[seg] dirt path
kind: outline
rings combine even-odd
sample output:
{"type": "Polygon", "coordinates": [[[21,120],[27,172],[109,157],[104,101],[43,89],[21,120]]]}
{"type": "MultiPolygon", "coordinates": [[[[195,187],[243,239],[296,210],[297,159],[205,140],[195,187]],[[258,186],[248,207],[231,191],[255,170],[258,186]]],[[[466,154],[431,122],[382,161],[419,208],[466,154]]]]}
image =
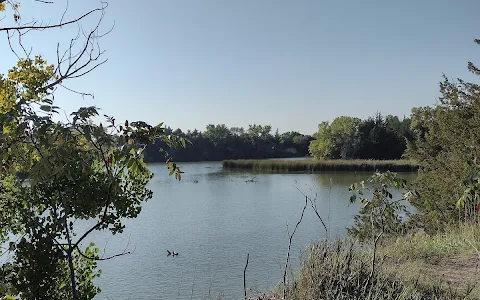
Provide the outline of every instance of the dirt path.
{"type": "Polygon", "coordinates": [[[480,287],[478,284],[480,277],[480,256],[476,253],[466,253],[464,254],[451,256],[434,260],[426,261],[421,269],[427,277],[430,277],[431,279],[440,281],[446,285],[453,288],[457,287],[465,291],[466,289],[473,288],[473,292],[469,295],[476,299],[480,299],[480,287]]]}

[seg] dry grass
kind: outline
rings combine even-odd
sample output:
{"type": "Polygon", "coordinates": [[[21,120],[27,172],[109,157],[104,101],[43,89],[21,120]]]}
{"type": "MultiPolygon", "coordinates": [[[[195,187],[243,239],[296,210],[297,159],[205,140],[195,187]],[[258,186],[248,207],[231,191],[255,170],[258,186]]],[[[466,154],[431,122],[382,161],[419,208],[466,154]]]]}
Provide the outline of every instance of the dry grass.
{"type": "Polygon", "coordinates": [[[382,254],[390,258],[400,262],[410,260],[422,259],[430,261],[436,259],[469,252],[473,252],[480,248],[480,225],[455,225],[444,232],[434,235],[429,235],[422,233],[417,233],[399,237],[389,240],[381,250],[382,254]]]}
{"type": "MultiPolygon", "coordinates": [[[[372,274],[372,259],[373,249],[367,245],[361,246],[345,241],[330,244],[322,243],[313,246],[305,252],[301,268],[289,284],[287,299],[295,300],[324,299],[480,299],[480,289],[476,285],[480,277],[480,251],[480,225],[466,226],[461,225],[440,234],[432,235],[417,233],[383,241],[376,254],[378,259],[375,263],[375,269],[372,274]]],[[[281,286],[276,291],[253,299],[273,300],[282,299],[281,286]]]]}
{"type": "MultiPolygon", "coordinates": [[[[454,284],[443,284],[442,279],[429,277],[429,280],[419,280],[421,267],[416,264],[403,264],[396,269],[382,260],[377,260],[373,273],[371,255],[364,249],[356,249],[354,244],[347,242],[339,242],[332,244],[323,243],[312,246],[305,254],[301,268],[293,281],[288,286],[286,299],[294,300],[327,299],[418,299],[475,299],[469,295],[471,291],[454,284]],[[399,276],[399,270],[412,275],[410,278],[399,276]]],[[[282,299],[281,292],[277,292],[255,298],[267,300],[282,299]]],[[[282,291],[282,287],[278,287],[278,291],[282,291]]]]}
{"type": "Polygon", "coordinates": [[[465,293],[472,288],[468,299],[480,299],[480,289],[475,284],[480,278],[480,270],[479,266],[480,260],[480,226],[476,225],[458,225],[442,233],[434,235],[429,235],[421,233],[400,237],[385,242],[384,246],[379,249],[380,256],[385,259],[384,268],[396,274],[397,278],[409,281],[416,280],[425,285],[438,282],[442,288],[456,287],[459,291],[465,293]]]}

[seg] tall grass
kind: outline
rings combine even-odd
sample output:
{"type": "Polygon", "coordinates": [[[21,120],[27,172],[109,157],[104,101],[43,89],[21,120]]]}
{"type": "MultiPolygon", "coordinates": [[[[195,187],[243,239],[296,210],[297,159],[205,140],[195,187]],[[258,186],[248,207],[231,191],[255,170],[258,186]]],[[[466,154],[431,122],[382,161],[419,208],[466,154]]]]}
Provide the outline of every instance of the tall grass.
{"type": "Polygon", "coordinates": [[[291,172],[312,173],[326,171],[382,171],[403,172],[416,171],[418,168],[418,164],[412,161],[406,160],[225,160],[223,163],[223,168],[228,169],[237,169],[267,172],[273,172],[284,173],[291,172]]]}
{"type": "Polygon", "coordinates": [[[443,232],[435,235],[429,235],[422,233],[417,233],[399,237],[389,240],[381,249],[381,254],[398,262],[403,262],[409,260],[427,260],[447,257],[458,254],[471,253],[475,253],[480,250],[480,225],[460,225],[456,226],[454,225],[443,232]]]}
{"type": "Polygon", "coordinates": [[[307,252],[295,281],[288,286],[288,299],[369,299],[373,300],[381,299],[465,299],[469,291],[462,291],[456,288],[446,287],[439,282],[433,282],[425,284],[417,280],[402,280],[386,269],[378,261],[376,268],[372,271],[371,257],[360,251],[354,250],[352,244],[340,242],[335,244],[320,243],[314,246],[307,252]]]}

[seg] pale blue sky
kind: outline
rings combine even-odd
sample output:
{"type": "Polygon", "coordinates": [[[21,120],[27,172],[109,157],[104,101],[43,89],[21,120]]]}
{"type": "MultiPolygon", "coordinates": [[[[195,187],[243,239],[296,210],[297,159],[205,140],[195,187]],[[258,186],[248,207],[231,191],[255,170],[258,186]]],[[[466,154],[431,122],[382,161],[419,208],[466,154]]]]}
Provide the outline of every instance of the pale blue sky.
{"type": "MultiPolygon", "coordinates": [[[[442,74],[474,80],[466,71],[466,63],[470,60],[479,62],[480,47],[473,43],[473,38],[480,38],[480,1],[441,0],[363,1],[281,1],[277,0],[261,1],[246,0],[240,1],[201,0],[181,1],[136,1],[116,0],[109,3],[104,29],[116,22],[115,30],[101,41],[101,47],[107,51],[108,63],[85,77],[68,83],[69,87],[96,94],[93,101],[63,91],[57,95],[58,103],[69,112],[81,105],[96,105],[102,108],[102,112],[116,116],[118,120],[143,120],[155,124],[162,121],[174,128],[203,130],[208,123],[224,123],[230,126],[247,126],[252,123],[269,124],[283,132],[293,130],[309,134],[316,131],[318,123],[342,115],[364,118],[379,111],[385,114],[408,115],[413,106],[431,105],[435,103],[442,74]]],[[[33,54],[42,54],[52,60],[57,40],[65,45],[76,32],[74,28],[31,34],[24,42],[33,46],[33,54]]],[[[24,19],[31,15],[41,16],[46,20],[58,20],[65,1],[57,0],[57,7],[23,0],[21,6],[24,19]]],[[[85,0],[69,0],[69,16],[77,15],[97,5],[99,1],[85,0]]],[[[15,63],[15,57],[10,53],[6,39],[0,45],[0,72],[4,72],[15,63]]]]}

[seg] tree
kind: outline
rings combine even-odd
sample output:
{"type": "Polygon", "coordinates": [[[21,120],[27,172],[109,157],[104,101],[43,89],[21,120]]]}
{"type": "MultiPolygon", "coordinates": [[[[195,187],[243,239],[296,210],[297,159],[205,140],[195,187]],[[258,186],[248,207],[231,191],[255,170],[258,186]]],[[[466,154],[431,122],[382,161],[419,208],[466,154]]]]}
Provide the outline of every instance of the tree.
{"type": "Polygon", "coordinates": [[[356,154],[358,158],[365,159],[397,159],[401,158],[406,148],[406,139],[409,138],[409,132],[408,128],[409,124],[409,119],[405,119],[401,122],[397,116],[387,115],[389,116],[384,117],[378,112],[373,118],[371,117],[361,122],[359,126],[359,142],[356,154]]]}
{"type": "Polygon", "coordinates": [[[309,148],[309,152],[317,159],[325,159],[330,158],[332,149],[331,135],[331,131],[330,127],[329,122],[323,121],[318,126],[318,131],[313,135],[314,139],[310,143],[309,148]]]}
{"type": "MultiPolygon", "coordinates": [[[[9,250],[13,253],[12,258],[3,264],[0,272],[1,284],[7,284],[0,291],[25,299],[91,299],[100,291],[92,282],[100,273],[96,268],[96,260],[109,259],[98,256],[99,250],[91,243],[85,247],[89,234],[95,230],[108,230],[113,234],[121,233],[124,227],[122,220],[135,217],[140,213],[142,204],[153,196],[146,185],[153,175],[146,167],[143,161],[143,149],[160,137],[166,143],[173,146],[184,141],[167,135],[162,124],[152,126],[140,121],[117,124],[113,117],[106,116],[108,126],[93,123],[92,118],[98,115],[98,109],[94,107],[83,107],[72,113],[67,121],[55,123],[54,118],[59,109],[54,102],[55,90],[67,80],[87,74],[106,60],[99,60],[103,52],[95,53],[99,32],[98,25],[85,34],[86,40],[77,54],[71,46],[65,53],[58,52],[57,66],[49,64],[40,56],[31,57],[25,50],[25,58],[19,58],[17,65],[0,77],[0,157],[2,161],[2,171],[0,175],[0,242],[9,242],[9,250]],[[77,230],[75,220],[97,220],[92,227],[83,232],[77,230]],[[17,174],[27,174],[28,178],[17,174]]],[[[15,12],[17,26],[0,28],[8,33],[9,43],[12,31],[20,36],[31,30],[53,28],[76,23],[84,17],[52,25],[32,24],[20,24],[21,20],[18,14],[18,3],[11,1],[0,1],[0,11],[4,11],[7,3],[15,12]]],[[[174,163],[169,162],[170,171],[180,181],[182,173],[174,163]]],[[[101,12],[100,22],[105,6],[87,13],[101,12]]]]}
{"type": "Polygon", "coordinates": [[[361,120],[357,118],[345,116],[334,118],[334,121],[330,124],[327,122],[322,122],[318,127],[318,131],[314,135],[315,140],[311,142],[309,150],[314,157],[318,159],[324,159],[329,158],[336,159],[340,158],[345,159],[352,159],[355,155],[355,148],[358,141],[358,127],[361,120]]]}
{"type": "Polygon", "coordinates": [[[335,118],[331,125],[331,137],[332,149],[335,151],[332,151],[332,158],[336,158],[349,159],[353,158],[355,155],[356,144],[358,143],[358,127],[361,121],[359,118],[343,116],[335,118]]]}
{"type": "Polygon", "coordinates": [[[371,240],[376,244],[381,236],[395,235],[405,232],[409,224],[402,222],[401,214],[409,216],[410,214],[407,210],[405,204],[406,199],[410,199],[411,194],[408,190],[408,182],[397,174],[388,171],[383,173],[377,172],[368,179],[366,184],[364,181],[350,185],[349,190],[352,194],[349,201],[353,203],[360,199],[362,205],[359,214],[354,217],[354,225],[346,229],[348,233],[361,242],[365,242],[371,240]],[[394,190],[402,191],[403,195],[396,200],[390,192],[394,190]]]}
{"type": "Polygon", "coordinates": [[[210,124],[206,126],[206,131],[204,132],[204,136],[209,139],[216,145],[224,143],[231,135],[232,134],[225,124],[220,124],[216,125],[210,124]]]}
{"type": "Polygon", "coordinates": [[[272,137],[270,133],[272,128],[270,125],[265,125],[265,126],[254,124],[249,126],[248,130],[247,128],[247,133],[250,137],[252,140],[259,139],[263,140],[267,140],[272,137]]]}
{"type": "MultiPolygon", "coordinates": [[[[426,230],[437,230],[452,222],[460,220],[466,221],[476,220],[477,208],[480,201],[478,195],[464,197],[466,189],[474,192],[468,185],[475,176],[475,171],[478,167],[478,159],[480,155],[480,144],[478,140],[480,133],[480,85],[466,82],[460,79],[452,81],[445,76],[440,84],[441,96],[438,104],[434,107],[413,108],[411,126],[414,138],[408,143],[407,156],[419,162],[421,166],[414,186],[418,194],[413,203],[419,212],[418,220],[426,230]]],[[[480,75],[480,71],[469,61],[468,66],[469,71],[476,75],[480,75]]],[[[475,40],[476,44],[480,44],[480,40],[475,40]]]]}
{"type": "Polygon", "coordinates": [[[245,134],[245,131],[243,127],[234,127],[230,128],[230,131],[232,135],[240,136],[245,134]]]}
{"type": "Polygon", "coordinates": [[[327,122],[320,123],[318,131],[314,135],[315,140],[311,141],[309,148],[310,153],[317,159],[336,159],[340,158],[345,159],[397,159],[401,158],[406,148],[406,141],[412,139],[411,132],[409,128],[410,123],[410,119],[404,118],[401,122],[397,116],[388,115],[385,119],[379,112],[374,117],[370,117],[364,120],[356,118],[342,116],[337,118],[330,124],[327,122]]]}

